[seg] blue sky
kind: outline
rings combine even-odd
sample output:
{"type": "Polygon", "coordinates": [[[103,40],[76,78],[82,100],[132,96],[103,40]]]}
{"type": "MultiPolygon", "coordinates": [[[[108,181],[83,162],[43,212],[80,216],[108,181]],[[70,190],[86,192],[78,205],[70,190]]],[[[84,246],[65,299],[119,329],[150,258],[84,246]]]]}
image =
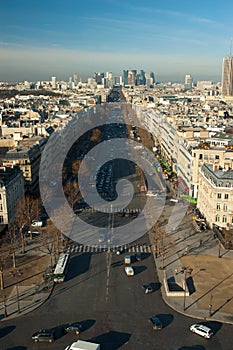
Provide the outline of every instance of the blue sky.
{"type": "Polygon", "coordinates": [[[195,80],[202,79],[221,80],[221,72],[222,58],[229,54],[231,40],[233,36],[233,23],[232,19],[233,3],[227,0],[220,1],[200,0],[193,1],[169,0],[165,2],[154,0],[85,0],[50,0],[46,1],[12,0],[1,0],[0,43],[0,81],[49,80],[54,75],[59,79],[68,81],[69,77],[75,73],[84,80],[95,72],[111,71],[116,75],[122,74],[122,69],[142,69],[147,72],[154,71],[158,81],[183,81],[185,74],[192,74],[195,80]]]}

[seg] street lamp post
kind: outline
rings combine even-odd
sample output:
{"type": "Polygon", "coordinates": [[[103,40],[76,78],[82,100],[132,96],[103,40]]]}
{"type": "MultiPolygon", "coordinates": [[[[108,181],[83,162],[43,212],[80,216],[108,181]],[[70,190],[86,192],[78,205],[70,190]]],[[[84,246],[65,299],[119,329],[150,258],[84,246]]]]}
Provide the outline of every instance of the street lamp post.
{"type": "Polygon", "coordinates": [[[210,295],[209,309],[209,317],[213,316],[212,315],[212,304],[213,294],[210,295]]]}
{"type": "Polygon", "coordinates": [[[186,281],[187,271],[185,268],[184,273],[184,291],[183,306],[183,311],[185,311],[186,307],[186,281]]]}
{"type": "Polygon", "coordinates": [[[218,254],[218,258],[221,258],[221,244],[219,240],[218,254]]]}
{"type": "Polygon", "coordinates": [[[18,312],[21,313],[20,304],[19,286],[19,282],[18,277],[20,277],[22,275],[22,271],[20,270],[16,270],[18,271],[10,271],[10,275],[13,277],[16,277],[16,294],[17,300],[18,312]]]}
{"type": "Polygon", "coordinates": [[[4,310],[4,317],[6,318],[8,316],[7,311],[6,299],[6,295],[3,296],[4,310]]]}

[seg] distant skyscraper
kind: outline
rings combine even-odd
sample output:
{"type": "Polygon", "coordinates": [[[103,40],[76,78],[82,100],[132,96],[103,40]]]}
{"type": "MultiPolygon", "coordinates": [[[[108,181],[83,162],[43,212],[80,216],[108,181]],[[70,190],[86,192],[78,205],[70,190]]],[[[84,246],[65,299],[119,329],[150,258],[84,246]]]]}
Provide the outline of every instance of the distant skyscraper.
{"type": "Polygon", "coordinates": [[[223,58],[222,73],[222,96],[233,96],[233,59],[231,54],[230,56],[226,57],[223,58]]]}
{"type": "Polygon", "coordinates": [[[74,81],[74,85],[77,86],[78,84],[78,74],[76,73],[74,73],[73,77],[74,81]]]}
{"type": "Polygon", "coordinates": [[[104,77],[104,73],[95,73],[95,79],[97,84],[102,84],[102,80],[104,77]]]}
{"type": "Polygon", "coordinates": [[[56,77],[53,76],[51,79],[52,88],[55,89],[56,89],[56,83],[57,85],[56,77]]]}
{"type": "Polygon", "coordinates": [[[136,72],[138,71],[135,70],[132,70],[128,71],[128,85],[135,85],[136,76],[136,72]]]}
{"type": "Polygon", "coordinates": [[[155,81],[155,76],[154,72],[151,72],[150,75],[151,80],[152,78],[152,82],[154,85],[155,81]]]}
{"type": "Polygon", "coordinates": [[[193,79],[191,75],[185,75],[185,79],[184,86],[186,90],[191,89],[193,86],[193,79]]]}
{"type": "Polygon", "coordinates": [[[128,85],[128,70],[123,70],[123,83],[124,85],[128,85]]]}
{"type": "Polygon", "coordinates": [[[193,83],[193,79],[191,75],[185,75],[185,84],[192,84],[193,83]]]}

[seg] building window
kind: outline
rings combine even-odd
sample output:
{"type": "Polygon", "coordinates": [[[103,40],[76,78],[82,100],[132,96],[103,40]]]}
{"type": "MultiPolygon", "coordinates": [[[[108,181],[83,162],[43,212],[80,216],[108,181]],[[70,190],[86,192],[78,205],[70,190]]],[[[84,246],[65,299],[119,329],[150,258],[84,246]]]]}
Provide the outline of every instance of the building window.
{"type": "Polygon", "coordinates": [[[199,159],[202,160],[203,158],[203,154],[199,154],[199,159]]]}
{"type": "Polygon", "coordinates": [[[224,197],[225,199],[229,199],[229,194],[225,193],[224,197]]]}
{"type": "Polygon", "coordinates": [[[217,198],[220,199],[221,199],[221,193],[217,193],[217,198]]]}
{"type": "Polygon", "coordinates": [[[4,219],[2,215],[0,215],[0,223],[3,223],[4,221],[4,219]]]}
{"type": "Polygon", "coordinates": [[[3,206],[1,202],[0,204],[0,211],[4,210],[3,209],[3,206]]]}
{"type": "Polygon", "coordinates": [[[219,160],[219,155],[215,155],[215,159],[218,160],[219,160]]]}
{"type": "Polygon", "coordinates": [[[221,208],[220,203],[217,203],[216,208],[218,210],[222,209],[221,208]]]}
{"type": "Polygon", "coordinates": [[[216,215],[215,220],[216,222],[220,222],[220,216],[218,215],[216,215]]]}
{"type": "Polygon", "coordinates": [[[223,210],[226,211],[227,211],[227,204],[224,204],[223,206],[223,210]]]}
{"type": "Polygon", "coordinates": [[[227,223],[227,216],[224,215],[222,221],[223,223],[227,223]]]}

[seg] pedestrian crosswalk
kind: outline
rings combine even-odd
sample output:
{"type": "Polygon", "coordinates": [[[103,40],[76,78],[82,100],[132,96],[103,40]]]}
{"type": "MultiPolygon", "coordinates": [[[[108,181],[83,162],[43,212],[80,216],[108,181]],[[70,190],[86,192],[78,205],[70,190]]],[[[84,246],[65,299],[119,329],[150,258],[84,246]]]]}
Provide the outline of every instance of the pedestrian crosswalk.
{"type": "Polygon", "coordinates": [[[73,253],[81,253],[85,252],[96,253],[106,251],[110,251],[115,253],[119,252],[120,253],[151,253],[151,246],[146,244],[142,245],[131,245],[133,246],[126,245],[119,247],[113,247],[109,248],[106,246],[97,245],[89,246],[82,245],[73,243],[66,247],[65,252],[70,254],[73,253]]]}

